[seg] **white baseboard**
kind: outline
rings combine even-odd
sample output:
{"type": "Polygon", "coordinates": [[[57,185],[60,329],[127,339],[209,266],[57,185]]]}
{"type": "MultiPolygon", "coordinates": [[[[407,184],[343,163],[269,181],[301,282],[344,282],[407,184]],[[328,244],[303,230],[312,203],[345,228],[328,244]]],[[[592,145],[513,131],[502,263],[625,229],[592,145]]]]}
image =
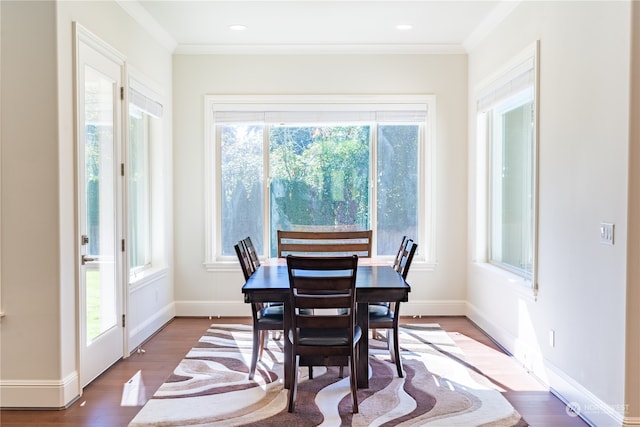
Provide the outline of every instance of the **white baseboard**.
{"type": "Polygon", "coordinates": [[[465,316],[467,311],[466,301],[462,300],[440,300],[436,301],[420,300],[413,300],[410,298],[410,302],[402,303],[400,307],[400,316],[414,316],[418,317],[425,316],[465,316]]]}
{"type": "MultiPolygon", "coordinates": [[[[251,316],[250,305],[245,303],[236,301],[175,301],[175,315],[186,317],[192,316],[199,317],[222,317],[245,316],[251,316]]],[[[467,307],[465,300],[425,301],[412,301],[402,303],[400,312],[402,316],[462,316],[466,315],[467,307]]]]}
{"type": "Polygon", "coordinates": [[[175,312],[176,316],[189,317],[226,317],[251,316],[251,309],[249,304],[237,301],[175,301],[175,312]]]}
{"type": "Polygon", "coordinates": [[[626,417],[624,421],[624,422],[623,426],[628,427],[636,426],[640,426],[640,417],[626,417]]]}
{"type": "Polygon", "coordinates": [[[74,371],[66,377],[61,380],[20,380],[14,381],[8,380],[0,381],[0,407],[3,409],[23,408],[36,409],[61,409],[65,408],[75,400],[80,394],[78,373],[74,371]]]}
{"type": "Polygon", "coordinates": [[[175,311],[175,304],[171,303],[166,306],[144,322],[144,323],[129,331],[128,350],[129,353],[133,351],[168,322],[176,316],[175,311]]]}
{"type": "Polygon", "coordinates": [[[623,420],[624,407],[616,407],[602,401],[588,390],[546,359],[533,347],[518,338],[499,326],[492,323],[487,316],[471,304],[467,303],[468,310],[466,315],[498,343],[535,376],[556,396],[576,412],[567,409],[567,416],[579,416],[590,425],[611,427],[640,425],[640,424],[633,424],[639,420],[623,420]]]}

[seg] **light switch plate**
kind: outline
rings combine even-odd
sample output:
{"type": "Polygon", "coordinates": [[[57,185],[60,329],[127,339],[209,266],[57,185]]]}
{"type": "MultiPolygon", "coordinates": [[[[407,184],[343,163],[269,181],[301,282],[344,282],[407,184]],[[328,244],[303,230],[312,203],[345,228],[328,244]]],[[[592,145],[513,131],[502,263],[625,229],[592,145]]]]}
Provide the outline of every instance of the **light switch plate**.
{"type": "Polygon", "coordinates": [[[615,228],[613,223],[600,223],[600,243],[607,245],[614,245],[614,230],[615,228]]]}

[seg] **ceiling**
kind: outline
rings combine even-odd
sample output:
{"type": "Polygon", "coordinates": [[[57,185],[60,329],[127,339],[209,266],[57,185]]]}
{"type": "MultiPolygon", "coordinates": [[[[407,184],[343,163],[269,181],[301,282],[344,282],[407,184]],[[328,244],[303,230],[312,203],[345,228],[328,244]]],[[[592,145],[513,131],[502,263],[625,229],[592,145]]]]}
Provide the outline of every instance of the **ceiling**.
{"type": "Polygon", "coordinates": [[[196,1],[174,0],[118,0],[119,4],[144,27],[174,53],[373,53],[466,53],[476,44],[517,5],[518,0],[445,0],[441,1],[427,0],[393,1],[371,0],[299,0],[291,1],[269,0],[202,0],[196,1]],[[396,29],[397,24],[409,24],[413,28],[406,30],[396,29]],[[231,25],[244,25],[244,30],[230,30],[231,25]]]}

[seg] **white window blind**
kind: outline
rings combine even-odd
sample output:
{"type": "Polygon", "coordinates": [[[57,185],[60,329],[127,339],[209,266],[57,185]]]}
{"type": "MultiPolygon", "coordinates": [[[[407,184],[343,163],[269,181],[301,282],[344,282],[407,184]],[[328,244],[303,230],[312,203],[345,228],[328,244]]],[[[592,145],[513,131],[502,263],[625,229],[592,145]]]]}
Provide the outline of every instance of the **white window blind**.
{"type": "Polygon", "coordinates": [[[149,90],[142,84],[133,79],[130,79],[129,88],[129,102],[143,111],[157,118],[161,118],[163,113],[163,104],[159,101],[160,97],[149,90]]]}
{"type": "Polygon", "coordinates": [[[382,122],[407,123],[414,123],[425,122],[427,115],[426,109],[421,111],[265,111],[261,112],[251,111],[218,111],[214,113],[214,122],[219,123],[263,123],[279,125],[298,125],[312,123],[359,123],[382,122]]]}
{"type": "Polygon", "coordinates": [[[477,112],[487,111],[497,103],[525,90],[533,90],[536,78],[535,73],[535,58],[531,56],[508,71],[496,82],[493,83],[481,91],[477,99],[477,112]]]}

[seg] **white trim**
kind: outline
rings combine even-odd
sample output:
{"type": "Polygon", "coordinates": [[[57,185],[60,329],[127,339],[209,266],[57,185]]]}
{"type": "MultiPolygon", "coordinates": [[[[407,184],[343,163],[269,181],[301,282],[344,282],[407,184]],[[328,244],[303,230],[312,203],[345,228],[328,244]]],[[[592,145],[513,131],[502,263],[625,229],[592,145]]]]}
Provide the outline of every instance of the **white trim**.
{"type": "MultiPolygon", "coordinates": [[[[549,381],[550,392],[565,404],[569,408],[573,409],[575,413],[567,412],[574,416],[578,416],[591,426],[609,426],[614,427],[626,425],[624,417],[608,404],[604,402],[572,378],[567,375],[549,361],[544,359],[546,371],[549,381]]],[[[620,409],[626,408],[626,404],[620,404],[620,409]]]]}
{"type": "MultiPolygon", "coordinates": [[[[580,408],[578,415],[591,426],[608,426],[637,425],[628,423],[620,412],[625,408],[624,403],[613,403],[614,407],[604,402],[548,360],[541,354],[539,349],[532,347],[500,326],[490,321],[488,317],[472,304],[468,303],[466,316],[477,325],[503,348],[508,352],[536,378],[563,402],[573,408],[580,408]]],[[[638,419],[629,419],[629,423],[637,423],[638,419]]]]}
{"type": "MultiPolygon", "coordinates": [[[[2,222],[2,190],[1,192],[2,186],[2,144],[2,132],[0,132],[0,225],[2,222]]],[[[1,249],[2,245],[0,245],[0,322],[4,315],[2,301],[2,253],[1,249]]],[[[2,129],[2,113],[1,109],[2,101],[2,85],[0,84],[0,129],[2,129]]],[[[2,66],[1,43],[0,46],[0,82],[2,81],[2,66]]],[[[0,34],[1,32],[1,12],[2,8],[0,6],[0,34]]],[[[3,242],[1,237],[2,233],[1,231],[2,227],[0,227],[0,242],[3,242]]]]}
{"type": "Polygon", "coordinates": [[[169,268],[167,267],[152,267],[142,271],[134,276],[130,276],[129,289],[130,293],[134,292],[151,284],[162,278],[168,276],[169,268]]]}
{"type": "Polygon", "coordinates": [[[640,426],[640,417],[626,417],[625,416],[623,425],[627,427],[634,426],[640,426]]]}
{"type": "Polygon", "coordinates": [[[495,86],[499,86],[501,81],[506,79],[513,78],[522,65],[533,58],[533,66],[536,73],[534,85],[538,85],[537,73],[539,58],[539,40],[537,40],[530,44],[495,71],[481,81],[475,86],[473,99],[474,101],[482,97],[495,86]]]}
{"type": "Polygon", "coordinates": [[[396,54],[403,55],[412,54],[416,55],[433,54],[445,54],[456,55],[469,53],[462,45],[456,44],[276,44],[264,45],[248,44],[244,45],[224,44],[217,45],[213,44],[199,45],[182,44],[175,47],[174,54],[195,55],[295,55],[299,54],[316,55],[339,54],[396,54]]]}
{"type": "Polygon", "coordinates": [[[204,110],[203,114],[205,127],[204,130],[204,193],[203,197],[204,203],[204,237],[205,243],[204,264],[209,271],[211,265],[218,261],[215,233],[217,233],[215,225],[219,222],[218,207],[218,190],[215,184],[217,182],[216,173],[216,167],[218,155],[215,145],[211,143],[213,136],[213,125],[212,121],[213,105],[212,100],[207,96],[204,97],[204,110]]]}
{"type": "Polygon", "coordinates": [[[490,104],[485,102],[481,109],[480,102],[484,99],[496,95],[502,88],[510,85],[513,80],[526,76],[528,81],[533,88],[534,123],[532,171],[533,175],[533,203],[532,260],[533,264],[530,276],[522,272],[528,284],[533,298],[537,298],[538,288],[538,267],[537,263],[538,255],[538,220],[539,186],[538,159],[539,143],[538,139],[539,131],[540,108],[539,95],[539,73],[540,41],[536,40],[512,58],[495,72],[478,84],[473,91],[474,110],[477,118],[476,123],[477,134],[475,142],[477,146],[476,157],[476,186],[475,191],[476,217],[474,241],[472,248],[472,261],[480,263],[488,263],[490,255],[490,246],[491,186],[491,127],[488,122],[481,128],[479,119],[481,115],[491,121],[490,111],[496,108],[497,102],[502,102],[513,96],[517,96],[519,91],[503,93],[490,104]]]}
{"type": "Polygon", "coordinates": [[[173,38],[142,6],[138,1],[124,0],[115,0],[115,2],[145,30],[166,49],[170,52],[174,51],[178,43],[173,38]]]}
{"type": "Polygon", "coordinates": [[[68,407],[69,404],[80,395],[78,371],[74,371],[61,380],[47,380],[43,379],[25,380],[0,380],[0,407],[4,409],[14,408],[45,409],[62,409],[68,407]]]}
{"type": "MultiPolygon", "coordinates": [[[[130,354],[132,352],[137,348],[176,316],[175,307],[175,303],[172,302],[150,316],[146,317],[145,321],[129,331],[128,350],[130,354]]],[[[137,287],[132,293],[139,289],[137,287]]]]}
{"type": "MultiPolygon", "coordinates": [[[[419,217],[424,219],[418,223],[418,239],[420,249],[416,261],[423,261],[433,266],[436,260],[434,188],[435,184],[436,108],[436,95],[281,95],[204,95],[204,196],[204,210],[205,250],[203,263],[207,271],[216,270],[215,263],[230,261],[233,257],[220,256],[217,235],[219,228],[220,207],[218,190],[216,184],[220,178],[220,172],[216,165],[220,154],[213,138],[214,113],[228,111],[262,111],[266,112],[289,111],[420,111],[426,111],[424,143],[424,153],[420,153],[419,167],[422,173],[419,185],[420,197],[424,197],[424,203],[419,204],[419,217]]],[[[265,247],[267,247],[269,232],[265,230],[265,247]]]]}
{"type": "MultiPolygon", "coordinates": [[[[122,88],[127,87],[126,72],[126,57],[121,53],[74,20],[72,24],[73,40],[73,71],[74,122],[75,180],[75,209],[77,217],[74,225],[76,234],[75,239],[75,259],[79,261],[82,255],[81,240],[79,234],[81,227],[80,220],[83,208],[80,204],[81,197],[79,193],[80,183],[83,177],[80,171],[84,168],[84,160],[80,157],[81,137],[84,133],[80,119],[82,112],[80,106],[85,102],[80,100],[81,92],[78,88],[82,74],[80,61],[83,46],[90,52],[98,54],[118,67],[118,85],[122,88]]],[[[119,245],[118,241],[124,238],[124,193],[124,181],[116,171],[119,169],[118,164],[124,161],[124,151],[127,132],[125,128],[127,109],[126,93],[123,100],[114,99],[114,125],[117,131],[113,134],[114,144],[113,150],[114,174],[113,178],[114,206],[114,245],[119,245]]],[[[114,334],[118,335],[121,358],[126,356],[128,334],[126,327],[120,328],[120,316],[128,313],[127,289],[128,277],[126,253],[114,249],[114,255],[116,260],[114,275],[116,291],[115,303],[117,328],[108,334],[103,334],[102,341],[107,337],[114,334]]],[[[86,367],[91,361],[96,367],[95,356],[100,353],[94,352],[93,358],[87,355],[85,318],[84,309],[85,288],[82,284],[80,278],[83,274],[81,265],[78,261],[76,268],[77,278],[76,288],[79,296],[76,307],[77,331],[76,353],[77,357],[76,369],[79,373],[78,377],[80,389],[96,378],[85,378],[85,375],[93,376],[95,372],[87,373],[86,367]]],[[[110,363],[105,356],[103,363],[110,363]]]]}
{"type": "MultiPolygon", "coordinates": [[[[250,305],[241,301],[242,296],[240,293],[237,300],[228,300],[224,301],[214,300],[187,300],[175,301],[175,316],[180,317],[225,317],[250,316],[250,305]]],[[[467,310],[467,303],[463,300],[439,300],[435,301],[429,300],[413,300],[401,304],[401,316],[411,316],[416,317],[440,315],[441,316],[464,316],[467,310]]]]}
{"type": "Polygon", "coordinates": [[[476,47],[507,17],[515,10],[522,0],[502,0],[496,7],[475,29],[463,42],[463,46],[466,52],[471,52],[476,47]]]}

